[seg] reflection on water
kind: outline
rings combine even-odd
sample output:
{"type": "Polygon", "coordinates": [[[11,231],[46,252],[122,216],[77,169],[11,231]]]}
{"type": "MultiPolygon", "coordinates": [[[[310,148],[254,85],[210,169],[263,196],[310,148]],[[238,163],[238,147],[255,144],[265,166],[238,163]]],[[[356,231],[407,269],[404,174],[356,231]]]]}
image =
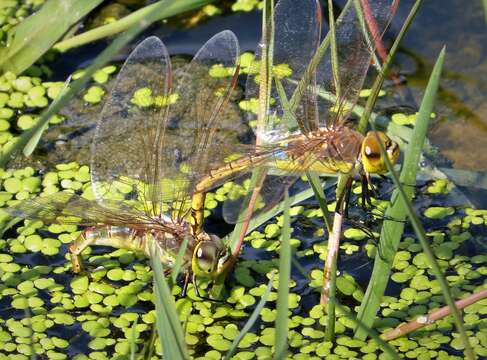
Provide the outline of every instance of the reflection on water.
{"type": "MultiPolygon", "coordinates": [[[[424,2],[403,43],[398,59],[400,70],[407,80],[406,87],[413,96],[415,104],[408,100],[400,100],[394,105],[418,106],[434,62],[442,46],[447,45],[447,56],[436,111],[438,115],[432,124],[429,136],[431,141],[440,148],[442,154],[449,159],[454,168],[482,171],[487,170],[487,152],[481,151],[487,143],[484,139],[487,135],[487,35],[487,30],[481,0],[441,0],[424,2]]],[[[167,26],[162,28],[160,34],[172,54],[193,54],[205,40],[218,31],[229,29],[235,32],[239,39],[243,51],[256,48],[260,29],[260,12],[250,12],[216,17],[189,30],[182,30],[167,26]]],[[[412,5],[412,1],[401,1],[398,15],[394,21],[392,33],[397,32],[412,5]]],[[[61,62],[60,67],[72,71],[74,64],[68,53],[61,62]]],[[[79,61],[78,51],[74,51],[75,58],[79,61]]]]}
{"type": "MultiPolygon", "coordinates": [[[[483,171],[487,170],[487,152],[483,150],[486,146],[487,125],[487,28],[481,1],[448,0],[448,1],[425,1],[403,43],[403,50],[399,59],[403,70],[407,72],[408,86],[419,103],[434,61],[443,45],[447,46],[447,54],[436,111],[438,115],[432,126],[429,137],[432,142],[440,148],[442,154],[451,160],[453,168],[483,171]]],[[[411,2],[401,2],[400,16],[405,17],[411,2]]]]}

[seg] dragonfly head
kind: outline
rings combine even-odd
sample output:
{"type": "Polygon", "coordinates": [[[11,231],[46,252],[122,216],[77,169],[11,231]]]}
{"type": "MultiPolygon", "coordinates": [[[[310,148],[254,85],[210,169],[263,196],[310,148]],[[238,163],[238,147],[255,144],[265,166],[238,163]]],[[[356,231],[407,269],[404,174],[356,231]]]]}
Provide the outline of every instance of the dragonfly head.
{"type": "Polygon", "coordinates": [[[192,261],[192,270],[196,277],[214,278],[219,274],[224,264],[229,258],[229,253],[219,236],[202,233],[200,236],[193,252],[192,261]]]}
{"type": "Polygon", "coordinates": [[[361,152],[362,163],[366,172],[371,173],[382,174],[387,172],[387,167],[381,151],[379,140],[382,144],[392,165],[393,165],[397,162],[400,152],[398,144],[391,140],[384,132],[378,131],[369,131],[366,135],[362,143],[361,152]]]}

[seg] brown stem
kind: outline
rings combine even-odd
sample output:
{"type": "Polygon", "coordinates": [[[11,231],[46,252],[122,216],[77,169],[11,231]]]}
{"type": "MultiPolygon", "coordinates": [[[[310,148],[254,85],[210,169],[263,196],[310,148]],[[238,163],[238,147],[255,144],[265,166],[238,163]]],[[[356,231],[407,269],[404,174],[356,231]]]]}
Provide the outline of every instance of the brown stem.
{"type": "Polygon", "coordinates": [[[336,263],[339,250],[341,232],[343,221],[342,209],[338,209],[335,213],[333,226],[333,230],[329,237],[327,251],[327,258],[325,264],[323,279],[323,290],[320,301],[321,305],[326,306],[329,300],[330,296],[330,281],[332,277],[332,270],[333,272],[335,267],[332,265],[336,263]]]}
{"type": "MultiPolygon", "coordinates": [[[[381,39],[383,34],[380,33],[376,20],[373,15],[369,4],[369,0],[361,0],[362,7],[364,11],[364,16],[372,36],[372,38],[375,44],[376,49],[383,63],[387,57],[387,51],[381,39]]],[[[391,6],[390,12],[394,15],[398,7],[400,0],[394,0],[391,6]]]]}
{"type": "Polygon", "coordinates": [[[266,177],[266,171],[261,175],[256,184],[254,188],[247,208],[245,217],[242,228],[240,232],[239,239],[234,248],[232,255],[233,258],[238,258],[239,253],[241,248],[251,220],[256,201],[257,201],[261,188],[266,177]]]}
{"type": "MultiPolygon", "coordinates": [[[[392,340],[405,335],[412,332],[425,326],[433,323],[438,320],[447,316],[451,313],[449,306],[444,306],[444,307],[434,310],[427,315],[423,315],[410,322],[401,325],[383,334],[381,338],[387,341],[392,340]]],[[[472,294],[466,298],[455,302],[456,307],[460,310],[474,303],[487,297],[487,288],[478,292],[472,294]]]]}

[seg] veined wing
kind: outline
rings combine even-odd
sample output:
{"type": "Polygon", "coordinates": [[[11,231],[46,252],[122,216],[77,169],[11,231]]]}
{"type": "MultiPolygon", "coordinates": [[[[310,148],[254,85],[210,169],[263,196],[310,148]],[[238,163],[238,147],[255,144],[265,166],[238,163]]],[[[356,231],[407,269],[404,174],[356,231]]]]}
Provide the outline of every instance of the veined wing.
{"type": "Polygon", "coordinates": [[[44,197],[38,197],[24,201],[17,205],[7,208],[2,209],[13,217],[19,217],[40,220],[47,224],[57,223],[87,226],[106,225],[136,227],[149,229],[154,228],[165,230],[165,226],[145,215],[144,212],[138,211],[123,202],[117,201],[105,201],[102,207],[98,202],[85,199],[75,194],[66,192],[60,192],[44,197]]]}
{"type": "MultiPolygon", "coordinates": [[[[289,0],[280,0],[275,7],[274,18],[273,71],[273,76],[280,79],[286,97],[290,100],[296,86],[293,82],[284,79],[299,81],[303,76],[319,44],[321,29],[321,8],[317,0],[305,0],[301,1],[289,0]]],[[[264,143],[274,142],[283,139],[299,129],[297,124],[304,134],[317,127],[317,114],[311,107],[297,106],[294,110],[294,118],[283,118],[284,110],[275,82],[271,89],[270,115],[263,127],[257,134],[264,143]],[[308,118],[307,123],[303,122],[304,117],[308,118]]],[[[251,65],[246,86],[246,101],[251,102],[257,102],[259,97],[259,77],[261,52],[260,46],[256,50],[256,61],[251,65]]],[[[306,87],[303,96],[312,96],[313,87],[306,87]]],[[[251,120],[255,120],[256,114],[251,114],[251,120]]]]}
{"type": "Polygon", "coordinates": [[[344,10],[337,20],[335,28],[337,60],[337,68],[335,74],[332,65],[332,51],[329,45],[316,69],[316,81],[319,87],[318,106],[320,127],[329,127],[344,123],[353,109],[359,97],[359,93],[363,86],[368,69],[373,60],[373,56],[377,45],[390,23],[395,11],[395,0],[358,0],[352,2],[351,6],[344,10]]]}
{"type": "Polygon", "coordinates": [[[105,104],[97,124],[93,141],[91,162],[92,184],[97,201],[102,207],[109,207],[112,199],[133,199],[144,205],[145,215],[152,217],[162,214],[161,195],[164,184],[163,138],[170,108],[172,75],[170,60],[164,44],[156,37],[152,36],[141,42],[128,57],[119,74],[105,104]]]}
{"type": "Polygon", "coordinates": [[[227,157],[239,150],[241,136],[248,130],[247,125],[243,123],[237,107],[231,100],[232,92],[237,83],[239,49],[237,39],[231,31],[223,31],[211,38],[197,53],[191,62],[174,75],[178,82],[175,93],[177,99],[172,106],[169,120],[164,133],[162,153],[162,160],[165,177],[172,184],[161,189],[161,199],[170,198],[174,199],[171,211],[179,217],[184,217],[190,209],[189,200],[198,182],[212,170],[224,164],[227,157]]]}
{"type": "MultiPolygon", "coordinates": [[[[291,82],[283,80],[286,78],[298,81],[302,78],[313,55],[319,43],[321,24],[321,9],[317,0],[306,0],[302,1],[288,0],[280,0],[274,10],[274,32],[272,53],[273,59],[273,76],[279,78],[286,98],[290,99],[296,86],[291,82]]],[[[262,127],[255,130],[256,136],[260,137],[261,144],[250,152],[255,159],[266,158],[266,160],[254,161],[259,165],[265,166],[273,161],[279,161],[287,157],[282,150],[286,147],[285,143],[286,139],[300,128],[303,133],[313,130],[318,125],[317,113],[310,107],[298,106],[295,110],[293,118],[284,117],[284,108],[279,92],[274,82],[270,92],[271,101],[269,109],[270,113],[262,127]],[[305,123],[301,120],[305,117],[313,120],[305,123]]],[[[263,183],[259,193],[260,210],[256,209],[256,213],[264,211],[280,201],[286,189],[293,184],[302,170],[294,170],[290,169],[288,176],[267,176],[263,183]]],[[[259,100],[259,85],[261,62],[261,46],[255,50],[255,60],[248,69],[249,74],[246,83],[246,104],[257,104],[259,100]]],[[[239,198],[226,200],[223,207],[224,218],[228,222],[235,222],[247,201],[244,196],[239,198]]],[[[305,87],[306,95],[312,96],[313,87],[305,87]]],[[[254,112],[248,116],[250,122],[255,120],[258,115],[254,112]]],[[[258,106],[250,106],[256,110],[258,106]]],[[[266,26],[271,27],[271,23],[266,26]]]]}

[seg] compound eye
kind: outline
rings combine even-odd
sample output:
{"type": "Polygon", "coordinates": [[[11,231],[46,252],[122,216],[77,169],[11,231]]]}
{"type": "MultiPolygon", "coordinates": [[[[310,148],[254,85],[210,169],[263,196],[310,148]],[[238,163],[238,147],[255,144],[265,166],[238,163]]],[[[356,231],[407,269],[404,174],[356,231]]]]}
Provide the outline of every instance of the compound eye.
{"type": "Polygon", "coordinates": [[[365,155],[370,159],[376,159],[380,158],[381,154],[373,150],[370,146],[366,145],[365,148],[365,155]]]}
{"type": "Polygon", "coordinates": [[[199,269],[204,272],[209,273],[213,272],[217,263],[217,258],[218,250],[214,243],[207,241],[205,241],[200,243],[197,249],[196,254],[196,259],[199,269]]]}

